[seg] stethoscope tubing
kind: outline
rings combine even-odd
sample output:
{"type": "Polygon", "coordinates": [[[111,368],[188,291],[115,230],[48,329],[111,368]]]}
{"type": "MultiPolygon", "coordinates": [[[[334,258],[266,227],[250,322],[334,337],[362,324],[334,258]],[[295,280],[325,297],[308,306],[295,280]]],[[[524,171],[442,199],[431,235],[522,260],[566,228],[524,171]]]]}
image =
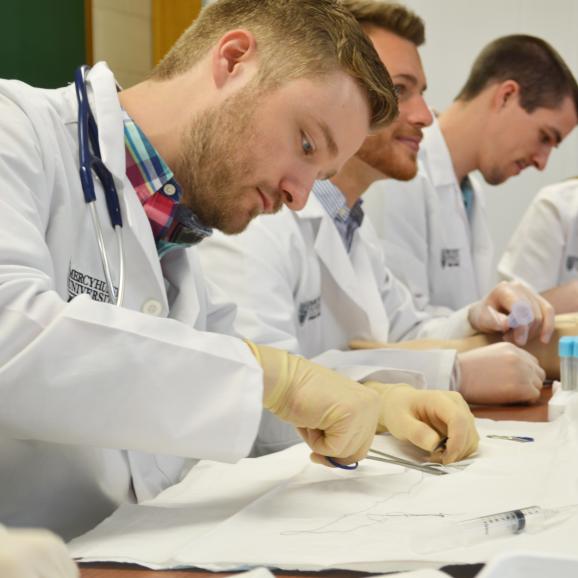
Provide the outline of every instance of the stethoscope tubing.
{"type": "Polygon", "coordinates": [[[78,105],[79,174],[84,198],[89,208],[91,219],[95,233],[108,295],[111,303],[121,307],[123,302],[125,289],[125,260],[122,224],[122,216],[118,193],[111,173],[102,162],[98,140],[98,128],[91,112],[86,89],[86,75],[89,69],[87,66],[81,66],[75,72],[75,86],[78,105]],[[96,207],[96,195],[93,177],[93,172],[99,179],[104,191],[108,214],[115,234],[117,250],[119,258],[119,282],[116,292],[114,286],[110,261],[108,257],[101,223],[96,207]],[[90,153],[91,143],[94,153],[90,153]]]}

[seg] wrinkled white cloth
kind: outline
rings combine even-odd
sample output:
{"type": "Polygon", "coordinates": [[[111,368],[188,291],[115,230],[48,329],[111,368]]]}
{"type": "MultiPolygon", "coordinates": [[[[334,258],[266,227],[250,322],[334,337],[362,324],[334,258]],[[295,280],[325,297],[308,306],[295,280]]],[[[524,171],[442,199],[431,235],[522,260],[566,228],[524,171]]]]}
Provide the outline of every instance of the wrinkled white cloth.
{"type": "MultiPolygon", "coordinates": [[[[264,566],[296,570],[317,570],[336,568],[381,572],[439,567],[449,563],[472,563],[485,561],[502,552],[528,549],[555,555],[575,553],[578,516],[538,534],[523,534],[435,554],[421,555],[410,549],[410,536],[429,519],[474,517],[533,505],[552,507],[578,503],[578,405],[574,404],[555,422],[541,423],[476,420],[481,437],[480,449],[467,468],[442,476],[432,476],[393,465],[365,460],[355,472],[310,465],[305,444],[261,458],[244,460],[234,465],[202,462],[189,477],[143,506],[126,505],[94,530],[72,542],[72,554],[86,561],[134,562],[153,568],[196,566],[218,571],[264,566]],[[485,437],[489,434],[531,436],[535,442],[523,443],[485,437]]],[[[411,460],[420,457],[419,451],[388,436],[377,436],[373,446],[411,460]]]]}

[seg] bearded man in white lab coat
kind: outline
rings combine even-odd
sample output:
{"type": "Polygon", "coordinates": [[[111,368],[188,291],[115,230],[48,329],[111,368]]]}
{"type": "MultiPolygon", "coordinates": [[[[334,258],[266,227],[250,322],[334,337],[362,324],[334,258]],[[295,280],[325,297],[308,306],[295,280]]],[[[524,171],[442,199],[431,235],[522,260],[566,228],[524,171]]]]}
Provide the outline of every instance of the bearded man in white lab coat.
{"type": "MultiPolygon", "coordinates": [[[[355,19],[335,0],[220,0],[203,11],[148,80],[119,93],[113,75],[103,62],[94,66],[77,86],[85,85],[98,133],[89,125],[88,145],[110,171],[124,224],[126,282],[121,308],[110,302],[121,295],[120,257],[100,182],[88,171],[97,188],[95,210],[102,226],[93,227],[79,177],[79,108],[74,85],[58,90],[36,89],[14,80],[0,83],[0,520],[13,525],[46,525],[68,538],[85,531],[111,513],[119,503],[149,498],[182,478],[199,458],[234,461],[249,453],[264,406],[296,426],[312,448],[314,460],[325,464],[328,455],[348,463],[364,457],[377,428],[387,428],[384,407],[408,417],[396,433],[406,436],[412,416],[413,393],[385,391],[381,384],[360,384],[297,357],[228,336],[235,307],[214,300],[199,269],[194,245],[218,228],[228,233],[241,231],[255,215],[282,207],[302,208],[315,178],[338,171],[364,140],[369,128],[386,124],[397,112],[389,76],[355,19]],[[312,160],[306,134],[322,130],[328,145],[312,160]],[[104,253],[107,257],[112,281],[104,277],[104,253]],[[101,230],[103,250],[99,251],[95,231],[101,230]]],[[[453,403],[451,460],[474,451],[478,438],[469,410],[453,403]]],[[[424,424],[426,448],[439,443],[439,434],[424,424]]]]}
{"type": "Polygon", "coordinates": [[[432,126],[425,130],[420,152],[420,171],[410,182],[391,181],[375,183],[370,192],[384,198],[378,227],[384,240],[390,268],[408,287],[418,308],[435,313],[456,310],[482,297],[492,282],[493,246],[487,221],[482,190],[471,172],[478,170],[488,184],[498,185],[529,167],[544,170],[552,149],[562,142],[577,123],[578,87],[572,73],[557,52],[542,39],[526,35],[512,35],[497,39],[484,48],[474,63],[468,79],[452,105],[435,119],[432,126]]]}
{"type": "MultiPolygon", "coordinates": [[[[297,213],[286,211],[256,219],[243,234],[230,238],[217,234],[200,248],[203,270],[239,305],[238,330],[249,338],[339,366],[386,367],[391,380],[413,381],[432,388],[459,389],[470,402],[493,403],[528,401],[538,398],[545,373],[530,354],[506,342],[456,357],[456,351],[417,351],[393,349],[376,352],[343,352],[351,339],[398,341],[416,338],[461,338],[477,332],[501,332],[506,330],[504,313],[521,296],[531,301],[537,319],[533,328],[547,341],[553,328],[553,310],[544,300],[519,284],[501,284],[488,297],[453,314],[434,317],[416,309],[406,288],[387,269],[383,247],[363,213],[360,197],[371,182],[387,173],[409,179],[417,171],[416,158],[423,128],[431,123],[431,114],[423,99],[425,79],[417,48],[424,41],[423,21],[401,5],[369,0],[348,0],[345,4],[364,27],[392,77],[398,96],[400,115],[390,127],[367,139],[361,149],[331,181],[318,181],[304,210],[297,213]]],[[[263,420],[256,452],[270,451],[298,441],[290,427],[266,413],[263,420]]],[[[311,154],[314,158],[318,139],[323,142],[322,135],[306,135],[311,142],[311,154]]]]}

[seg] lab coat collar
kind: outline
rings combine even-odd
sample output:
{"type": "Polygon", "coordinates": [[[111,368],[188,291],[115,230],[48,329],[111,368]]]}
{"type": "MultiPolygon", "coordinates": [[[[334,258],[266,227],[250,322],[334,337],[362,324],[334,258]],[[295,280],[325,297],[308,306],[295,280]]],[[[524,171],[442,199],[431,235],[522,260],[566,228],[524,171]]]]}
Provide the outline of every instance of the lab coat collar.
{"type": "Polygon", "coordinates": [[[311,191],[307,203],[303,209],[295,213],[300,219],[317,219],[321,218],[327,214],[325,210],[319,201],[311,191]]]}
{"type": "Polygon", "coordinates": [[[433,124],[424,130],[424,138],[420,155],[435,187],[444,186],[452,186],[459,187],[454,170],[450,153],[440,127],[438,119],[434,119],[433,124]]]}
{"type": "Polygon", "coordinates": [[[99,143],[103,161],[118,183],[124,180],[126,168],[124,149],[124,134],[122,112],[117,91],[117,84],[111,71],[105,62],[99,62],[91,68],[87,76],[87,84],[94,97],[91,101],[91,105],[97,126],[104,126],[106,130],[99,130],[99,143]],[[123,150],[123,154],[117,153],[123,150]]]}

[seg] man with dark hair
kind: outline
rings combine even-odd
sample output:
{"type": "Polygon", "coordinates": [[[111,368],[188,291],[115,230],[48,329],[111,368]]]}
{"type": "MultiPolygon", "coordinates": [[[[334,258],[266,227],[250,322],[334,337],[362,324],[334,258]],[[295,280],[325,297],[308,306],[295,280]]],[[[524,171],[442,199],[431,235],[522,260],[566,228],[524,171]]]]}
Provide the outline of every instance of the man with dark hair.
{"type": "Polygon", "coordinates": [[[578,94],[576,81],[566,65],[554,49],[541,39],[525,35],[513,35],[497,39],[484,48],[472,67],[470,76],[454,102],[426,131],[420,154],[421,167],[418,176],[409,182],[384,181],[373,184],[372,193],[384,198],[379,216],[390,268],[408,287],[418,308],[436,314],[458,309],[482,297],[492,284],[493,249],[487,222],[482,191],[471,173],[478,170],[489,184],[496,185],[532,166],[542,171],[551,152],[577,124],[578,94]]]}

